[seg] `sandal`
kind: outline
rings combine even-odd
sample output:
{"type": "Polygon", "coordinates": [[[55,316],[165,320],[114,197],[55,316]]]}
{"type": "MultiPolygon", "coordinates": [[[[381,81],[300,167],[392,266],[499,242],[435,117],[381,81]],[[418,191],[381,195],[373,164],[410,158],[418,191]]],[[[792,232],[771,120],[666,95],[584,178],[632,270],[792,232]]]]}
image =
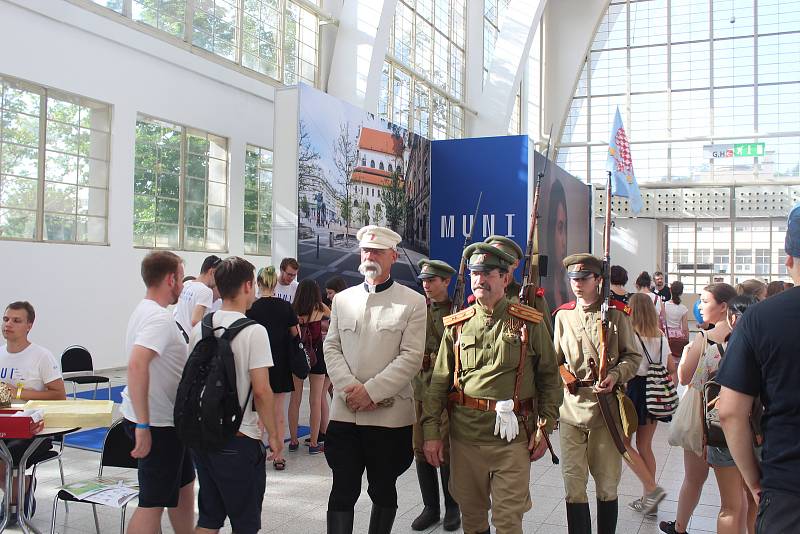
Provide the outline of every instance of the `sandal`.
{"type": "Polygon", "coordinates": [[[293,443],[294,442],[290,442],[288,448],[289,451],[294,452],[298,450],[299,448],[299,442],[293,443]]]}
{"type": "Polygon", "coordinates": [[[274,470],[279,471],[284,471],[286,467],[286,463],[285,459],[282,459],[278,460],[274,460],[273,462],[273,466],[274,470]]]}

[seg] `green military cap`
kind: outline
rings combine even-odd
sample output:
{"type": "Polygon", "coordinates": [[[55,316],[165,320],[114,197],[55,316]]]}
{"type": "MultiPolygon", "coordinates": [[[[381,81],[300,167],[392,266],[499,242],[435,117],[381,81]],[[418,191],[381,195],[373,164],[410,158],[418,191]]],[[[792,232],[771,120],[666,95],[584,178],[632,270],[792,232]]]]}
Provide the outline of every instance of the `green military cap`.
{"type": "Polygon", "coordinates": [[[493,235],[485,239],[484,243],[494,246],[515,257],[516,260],[521,260],[523,256],[523,251],[519,245],[513,240],[507,237],[498,235],[493,235]]]}
{"type": "Polygon", "coordinates": [[[418,277],[420,279],[426,279],[434,277],[449,278],[456,272],[455,269],[445,262],[440,260],[422,259],[417,264],[420,270],[418,277]]]}
{"type": "Polygon", "coordinates": [[[568,277],[574,279],[583,278],[591,274],[602,275],[602,259],[587,253],[577,253],[564,258],[563,264],[567,271],[568,277]]]}
{"type": "Polygon", "coordinates": [[[467,261],[469,270],[478,272],[487,271],[497,268],[508,270],[512,263],[516,260],[515,257],[498,247],[496,247],[482,242],[470,244],[463,252],[463,256],[467,261]]]}

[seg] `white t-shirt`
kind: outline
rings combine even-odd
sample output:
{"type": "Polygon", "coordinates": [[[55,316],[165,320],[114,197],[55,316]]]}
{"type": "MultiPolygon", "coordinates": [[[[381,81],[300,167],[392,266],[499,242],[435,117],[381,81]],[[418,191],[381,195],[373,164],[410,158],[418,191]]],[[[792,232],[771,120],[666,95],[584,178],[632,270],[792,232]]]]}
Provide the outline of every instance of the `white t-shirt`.
{"type": "MultiPolygon", "coordinates": [[[[253,409],[253,397],[249,372],[252,369],[270,367],[274,365],[267,331],[262,325],[256,324],[247,327],[236,335],[231,344],[231,348],[233,352],[236,374],[236,383],[240,407],[247,401],[239,431],[249,437],[260,440],[262,435],[258,428],[258,414],[253,409]],[[246,399],[250,390],[250,400],[246,399]]],[[[245,318],[245,315],[238,312],[220,310],[213,315],[213,326],[216,328],[221,326],[226,328],[238,319],[245,318]]],[[[202,337],[202,324],[197,324],[192,332],[189,348],[191,352],[195,345],[202,337]]],[[[216,335],[221,336],[224,330],[217,330],[216,335]]]]}
{"type": "Polygon", "coordinates": [[[277,283],[274,290],[274,296],[282,299],[290,303],[293,303],[295,296],[296,291],[299,284],[298,280],[294,280],[288,285],[284,285],[277,283]]]}
{"type": "MultiPolygon", "coordinates": [[[[661,363],[666,367],[671,351],[669,346],[668,339],[664,336],[660,336],[655,338],[641,337],[642,344],[647,351],[653,363],[661,363]]],[[[646,376],[649,369],[650,364],[644,350],[641,351],[642,359],[637,374],[639,376],[646,376]]],[[[637,344],[639,344],[639,338],[637,335],[637,344]]]]}
{"type": "MultiPolygon", "coordinates": [[[[175,399],[179,382],[188,357],[187,346],[175,324],[175,320],[168,310],[152,300],[143,299],[138,305],[131,316],[127,328],[125,346],[125,354],[130,357],[134,344],[154,351],[158,355],[151,360],[149,367],[149,387],[148,391],[149,413],[149,422],[151,426],[162,427],[174,426],[173,417],[175,399]]],[[[122,393],[121,413],[126,419],[139,423],[126,386],[122,393]]]]}
{"type": "Polygon", "coordinates": [[[205,307],[207,312],[213,306],[213,290],[201,282],[195,281],[187,281],[184,285],[178,301],[173,310],[174,320],[179,323],[186,333],[190,336],[192,329],[191,319],[194,310],[197,305],[201,305],[205,307]]]}
{"type": "Polygon", "coordinates": [[[32,342],[28,347],[17,353],[9,353],[5,344],[0,348],[0,381],[5,382],[15,388],[21,383],[25,389],[40,391],[46,390],[45,384],[62,378],[60,365],[49,350],[32,342]]]}
{"type": "Polygon", "coordinates": [[[668,331],[667,333],[672,337],[678,337],[681,331],[684,317],[688,312],[688,308],[682,304],[675,304],[670,300],[665,303],[665,307],[666,323],[668,331]]]}
{"type": "MultiPolygon", "coordinates": [[[[222,300],[223,299],[219,298],[215,300],[214,300],[210,308],[207,308],[205,313],[204,316],[217,311],[221,309],[222,305],[222,300]]],[[[191,336],[191,332],[186,332],[189,333],[191,336]]]]}

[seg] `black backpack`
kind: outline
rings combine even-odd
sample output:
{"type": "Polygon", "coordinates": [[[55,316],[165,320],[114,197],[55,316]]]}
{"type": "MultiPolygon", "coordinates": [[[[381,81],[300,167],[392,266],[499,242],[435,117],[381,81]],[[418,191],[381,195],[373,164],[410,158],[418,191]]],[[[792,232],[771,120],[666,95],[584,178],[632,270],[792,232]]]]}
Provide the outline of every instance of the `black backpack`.
{"type": "MultiPolygon", "coordinates": [[[[194,347],[185,365],[176,395],[174,411],[174,424],[178,435],[186,446],[197,449],[211,451],[220,450],[236,433],[241,425],[244,409],[239,406],[234,359],[230,344],[236,335],[249,326],[258,323],[248,318],[238,319],[227,328],[213,326],[213,313],[206,315],[202,321],[202,338],[194,347]],[[215,330],[225,330],[219,338],[215,334],[215,330]]],[[[244,407],[249,403],[252,387],[248,391],[244,407]]]]}

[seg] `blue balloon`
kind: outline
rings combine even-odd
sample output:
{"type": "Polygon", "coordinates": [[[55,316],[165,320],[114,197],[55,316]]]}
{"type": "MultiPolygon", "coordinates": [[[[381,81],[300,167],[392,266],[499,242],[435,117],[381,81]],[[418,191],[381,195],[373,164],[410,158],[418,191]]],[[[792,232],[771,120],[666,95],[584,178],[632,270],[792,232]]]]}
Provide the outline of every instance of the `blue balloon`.
{"type": "Polygon", "coordinates": [[[694,304],[693,309],[693,313],[696,320],[698,324],[702,324],[704,322],[699,307],[700,305],[700,301],[701,300],[697,299],[694,304]]]}

